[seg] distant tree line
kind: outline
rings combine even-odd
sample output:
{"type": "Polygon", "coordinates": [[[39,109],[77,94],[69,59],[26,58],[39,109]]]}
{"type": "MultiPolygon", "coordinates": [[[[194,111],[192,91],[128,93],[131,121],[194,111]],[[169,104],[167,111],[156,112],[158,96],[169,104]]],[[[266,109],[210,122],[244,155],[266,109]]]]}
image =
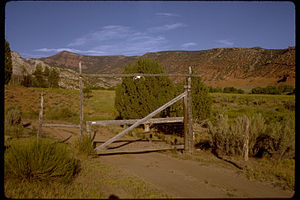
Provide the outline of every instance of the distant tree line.
{"type": "Polygon", "coordinates": [[[58,85],[59,79],[59,72],[55,69],[54,68],[50,69],[46,66],[43,71],[43,69],[41,64],[39,64],[36,66],[36,70],[31,74],[33,75],[28,74],[23,76],[23,81],[22,79],[21,85],[25,86],[26,87],[31,87],[50,88],[57,88],[60,86],[58,85]]]}
{"type": "MultiPolygon", "coordinates": [[[[274,86],[260,87],[256,87],[251,90],[251,94],[295,94],[295,88],[292,86],[286,85],[283,85],[279,86],[274,86]]],[[[236,87],[226,87],[222,88],[218,87],[216,88],[209,86],[208,88],[210,93],[229,93],[244,94],[245,92],[244,90],[235,88],[236,87]]]]}
{"type": "Polygon", "coordinates": [[[279,86],[268,86],[263,88],[261,87],[256,87],[251,90],[251,93],[254,94],[295,94],[295,88],[292,86],[286,85],[283,85],[279,86]]]}
{"type": "Polygon", "coordinates": [[[230,93],[243,94],[245,93],[244,90],[235,88],[236,87],[224,87],[223,89],[218,87],[216,88],[214,88],[210,86],[208,88],[210,93],[230,93]]]}

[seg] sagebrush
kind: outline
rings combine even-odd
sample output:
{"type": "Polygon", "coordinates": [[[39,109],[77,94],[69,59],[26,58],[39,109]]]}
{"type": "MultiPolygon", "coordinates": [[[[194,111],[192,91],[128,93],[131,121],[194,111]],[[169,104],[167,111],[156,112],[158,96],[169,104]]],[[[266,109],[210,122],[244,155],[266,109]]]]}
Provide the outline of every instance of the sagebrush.
{"type": "MultiPolygon", "coordinates": [[[[279,122],[274,122],[267,124],[264,119],[260,113],[254,115],[249,117],[249,156],[258,157],[269,156],[278,160],[279,160],[285,157],[293,157],[295,152],[295,119],[284,119],[279,122]]],[[[211,144],[213,151],[219,154],[230,155],[242,155],[244,134],[243,123],[242,117],[237,117],[233,122],[229,123],[227,115],[219,114],[215,118],[212,122],[208,122],[209,133],[211,134],[212,138],[211,144]]]]}
{"type": "Polygon", "coordinates": [[[76,148],[78,152],[84,154],[88,156],[93,155],[95,155],[95,151],[93,145],[93,141],[95,134],[94,136],[85,134],[81,136],[83,137],[76,139],[74,143],[75,150],[76,148]]]}
{"type": "Polygon", "coordinates": [[[4,158],[5,159],[4,166],[5,178],[16,178],[21,180],[32,181],[57,181],[61,182],[66,183],[70,182],[74,176],[78,173],[80,169],[80,165],[79,161],[71,156],[66,148],[65,144],[61,144],[47,139],[40,139],[33,138],[21,140],[12,141],[9,148],[5,151],[4,158]]]}

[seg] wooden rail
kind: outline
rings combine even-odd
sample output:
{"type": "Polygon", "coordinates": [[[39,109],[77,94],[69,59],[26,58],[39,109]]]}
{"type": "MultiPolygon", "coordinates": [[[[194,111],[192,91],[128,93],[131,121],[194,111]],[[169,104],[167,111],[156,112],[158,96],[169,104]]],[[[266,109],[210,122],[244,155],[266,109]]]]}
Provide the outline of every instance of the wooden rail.
{"type": "Polygon", "coordinates": [[[98,150],[97,155],[105,156],[103,155],[113,155],[130,154],[136,154],[147,153],[163,151],[174,150],[183,150],[184,148],[184,146],[182,145],[174,145],[176,146],[168,147],[149,148],[137,149],[122,150],[117,150],[103,151],[99,151],[98,150]]]}
{"type": "MultiPolygon", "coordinates": [[[[86,123],[90,125],[101,126],[121,125],[128,125],[136,123],[139,119],[129,119],[127,120],[110,120],[92,121],[87,121],[86,123]]],[[[183,122],[183,117],[173,117],[169,118],[155,118],[149,119],[142,124],[153,124],[168,123],[172,123],[183,122]]]]}
{"type": "Polygon", "coordinates": [[[60,124],[42,124],[43,127],[73,127],[80,128],[80,125],[74,125],[60,124]]]}

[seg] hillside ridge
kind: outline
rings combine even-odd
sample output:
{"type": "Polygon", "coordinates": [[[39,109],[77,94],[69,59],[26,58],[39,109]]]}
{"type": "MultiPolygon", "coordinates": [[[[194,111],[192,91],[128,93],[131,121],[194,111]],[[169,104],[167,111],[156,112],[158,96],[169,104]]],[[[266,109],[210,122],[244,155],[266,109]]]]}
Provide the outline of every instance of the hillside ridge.
{"type": "MultiPolygon", "coordinates": [[[[162,66],[167,73],[186,73],[189,66],[191,66],[195,72],[201,75],[204,82],[209,86],[218,87],[234,86],[239,88],[250,89],[257,86],[278,85],[290,85],[295,86],[295,47],[289,47],[285,49],[264,49],[257,46],[252,48],[216,48],[207,50],[193,51],[168,51],[150,52],[140,56],[108,55],[110,56],[87,56],[65,51],[60,52],[52,56],[36,59],[30,59],[31,61],[36,60],[41,61],[47,64],[58,67],[71,69],[77,71],[79,61],[82,61],[83,73],[122,73],[126,65],[134,63],[138,58],[147,58],[157,60],[162,66]]],[[[178,78],[172,78],[176,83],[184,79],[178,78]]]]}

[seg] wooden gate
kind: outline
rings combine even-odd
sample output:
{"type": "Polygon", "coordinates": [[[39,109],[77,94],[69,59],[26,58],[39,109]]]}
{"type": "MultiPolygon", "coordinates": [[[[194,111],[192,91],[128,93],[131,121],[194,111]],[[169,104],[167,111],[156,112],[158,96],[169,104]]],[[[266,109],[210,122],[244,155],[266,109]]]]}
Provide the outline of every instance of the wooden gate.
{"type": "MultiPolygon", "coordinates": [[[[102,144],[95,148],[95,150],[103,150],[109,145],[130,131],[142,124],[147,124],[152,117],[181,99],[184,98],[184,103],[183,107],[184,111],[184,115],[183,119],[184,125],[184,151],[187,153],[192,153],[194,148],[193,137],[192,114],[192,106],[191,83],[191,77],[200,77],[200,75],[192,75],[191,71],[191,67],[189,67],[189,74],[85,74],[85,76],[102,77],[138,77],[136,76],[145,77],[171,76],[176,76],[187,77],[187,85],[184,87],[185,91],[181,94],[176,97],[160,107],[142,119],[134,120],[133,124],[129,127],[119,133],[102,144]]],[[[96,125],[100,125],[106,122],[102,121],[86,121],[87,132],[90,132],[91,126],[96,125]]],[[[126,120],[109,120],[108,124],[109,123],[116,124],[124,122],[126,120]]],[[[181,119],[176,119],[173,118],[173,120],[177,121],[181,119]]]]}

